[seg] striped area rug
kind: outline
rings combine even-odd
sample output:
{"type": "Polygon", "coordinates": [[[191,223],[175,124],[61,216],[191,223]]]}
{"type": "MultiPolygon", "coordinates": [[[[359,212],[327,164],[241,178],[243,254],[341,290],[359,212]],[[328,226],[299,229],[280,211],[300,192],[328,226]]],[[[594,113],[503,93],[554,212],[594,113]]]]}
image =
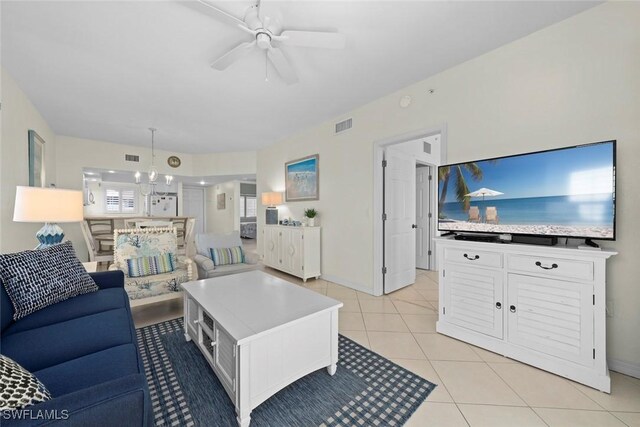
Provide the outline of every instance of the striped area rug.
{"type": "MultiPolygon", "coordinates": [[[[330,377],[324,368],[317,371],[288,386],[253,410],[251,414],[251,427],[282,426],[402,426],[434,389],[435,385],[341,335],[339,339],[339,360],[337,373],[330,377]]],[[[150,390],[156,426],[237,426],[234,407],[215,375],[194,343],[184,341],[182,318],[145,327],[137,330],[138,345],[141,353],[150,390]]]]}

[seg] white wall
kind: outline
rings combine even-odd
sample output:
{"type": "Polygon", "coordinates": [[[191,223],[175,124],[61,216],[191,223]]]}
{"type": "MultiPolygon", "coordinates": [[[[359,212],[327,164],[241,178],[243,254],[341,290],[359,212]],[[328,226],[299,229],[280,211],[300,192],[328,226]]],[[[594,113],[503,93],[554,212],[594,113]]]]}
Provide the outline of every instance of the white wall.
{"type": "MultiPolygon", "coordinates": [[[[621,252],[609,264],[607,297],[614,302],[615,314],[608,322],[609,354],[611,358],[640,365],[640,343],[637,332],[640,328],[640,288],[637,283],[640,267],[635,258],[638,251],[637,231],[640,206],[637,173],[640,168],[640,24],[640,2],[614,2],[601,5],[371,103],[259,152],[257,171],[259,192],[284,190],[284,162],[311,154],[320,153],[320,201],[291,203],[280,209],[281,216],[287,212],[300,219],[304,208],[315,207],[319,212],[323,229],[322,272],[354,287],[371,291],[373,282],[372,143],[419,129],[447,125],[448,162],[457,162],[611,139],[618,139],[618,180],[617,241],[604,244],[621,252]],[[343,117],[353,117],[354,128],[338,137],[332,134],[334,123],[343,117]],[[402,95],[413,96],[410,108],[401,109],[397,103],[402,95]]],[[[260,205],[259,225],[264,224],[264,207],[260,205]]]]}
{"type": "Polygon", "coordinates": [[[206,191],[206,215],[207,219],[206,224],[208,233],[227,233],[240,229],[239,205],[240,189],[240,183],[237,181],[232,181],[208,187],[206,191]],[[226,199],[225,209],[217,209],[217,197],[221,194],[225,194],[225,201],[226,199]]]}
{"type": "Polygon", "coordinates": [[[46,184],[56,183],[56,165],[55,161],[56,143],[56,136],[37,110],[13,79],[4,69],[0,69],[1,76],[2,98],[0,144],[1,148],[0,167],[0,252],[13,252],[25,249],[31,249],[37,245],[35,234],[44,224],[17,223],[13,222],[13,215],[16,186],[21,185],[28,185],[28,130],[35,130],[45,141],[45,154],[46,184]]]}

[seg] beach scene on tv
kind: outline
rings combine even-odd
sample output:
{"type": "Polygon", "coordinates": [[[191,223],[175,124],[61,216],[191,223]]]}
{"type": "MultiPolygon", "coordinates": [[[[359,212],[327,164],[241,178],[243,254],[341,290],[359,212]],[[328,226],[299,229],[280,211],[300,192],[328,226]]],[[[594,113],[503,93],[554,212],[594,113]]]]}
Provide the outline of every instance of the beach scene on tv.
{"type": "Polygon", "coordinates": [[[439,187],[439,231],[546,235],[600,239],[610,239],[614,237],[614,143],[601,143],[497,159],[443,166],[438,169],[439,187]]]}

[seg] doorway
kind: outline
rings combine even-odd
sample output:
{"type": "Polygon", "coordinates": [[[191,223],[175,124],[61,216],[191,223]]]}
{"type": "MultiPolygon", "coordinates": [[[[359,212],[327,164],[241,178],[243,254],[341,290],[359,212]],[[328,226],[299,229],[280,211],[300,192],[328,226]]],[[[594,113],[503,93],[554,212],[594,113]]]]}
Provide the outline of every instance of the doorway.
{"type": "Polygon", "coordinates": [[[432,187],[433,181],[432,166],[418,162],[416,166],[416,212],[415,216],[416,232],[416,269],[431,270],[432,263],[431,260],[433,252],[431,234],[433,216],[432,205],[432,187]]]}
{"type": "Polygon", "coordinates": [[[205,221],[205,196],[204,189],[200,187],[183,187],[183,216],[195,218],[194,233],[197,234],[204,234],[206,226],[205,221]]]}
{"type": "Polygon", "coordinates": [[[374,225],[374,295],[387,294],[414,283],[416,276],[416,268],[434,270],[437,264],[435,257],[433,239],[437,234],[434,220],[437,216],[436,183],[434,176],[437,166],[446,163],[444,158],[446,130],[444,126],[440,128],[377,142],[374,146],[374,218],[381,218],[374,225]]]}

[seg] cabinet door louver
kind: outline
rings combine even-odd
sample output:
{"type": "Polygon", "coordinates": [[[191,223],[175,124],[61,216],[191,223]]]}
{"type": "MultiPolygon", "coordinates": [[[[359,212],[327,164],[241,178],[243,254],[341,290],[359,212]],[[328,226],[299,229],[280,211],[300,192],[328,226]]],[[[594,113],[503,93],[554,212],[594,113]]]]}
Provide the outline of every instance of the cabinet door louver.
{"type": "Polygon", "coordinates": [[[589,285],[509,273],[508,279],[509,309],[509,325],[508,330],[510,342],[554,356],[588,365],[593,365],[593,307],[592,303],[593,287],[589,285]]]}
{"type": "Polygon", "coordinates": [[[503,338],[503,306],[502,301],[503,289],[501,272],[456,266],[447,269],[447,279],[445,291],[445,305],[447,322],[498,338],[503,338]],[[500,303],[501,308],[496,308],[496,303],[500,303]]]}
{"type": "Polygon", "coordinates": [[[221,380],[226,381],[231,390],[235,391],[236,366],[235,347],[235,343],[227,333],[216,325],[215,336],[216,334],[216,351],[214,363],[223,377],[221,380]]]}

